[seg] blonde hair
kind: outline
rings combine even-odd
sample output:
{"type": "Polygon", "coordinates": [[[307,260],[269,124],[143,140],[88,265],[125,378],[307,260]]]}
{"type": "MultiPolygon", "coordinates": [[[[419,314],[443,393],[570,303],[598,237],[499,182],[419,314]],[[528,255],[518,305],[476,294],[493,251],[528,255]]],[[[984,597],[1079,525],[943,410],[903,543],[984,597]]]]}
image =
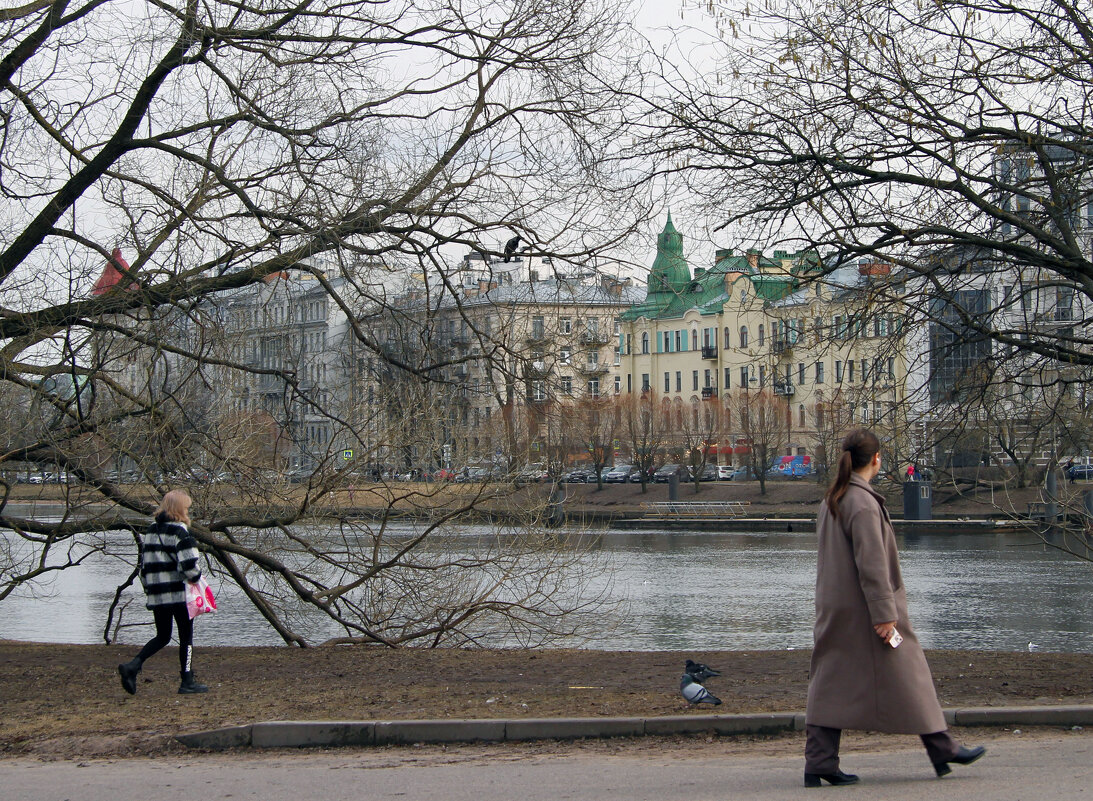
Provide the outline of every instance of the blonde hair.
{"type": "Polygon", "coordinates": [[[165,494],[154,514],[155,519],[159,522],[176,521],[189,525],[191,520],[187,512],[192,503],[191,497],[183,490],[171,490],[165,494]]]}

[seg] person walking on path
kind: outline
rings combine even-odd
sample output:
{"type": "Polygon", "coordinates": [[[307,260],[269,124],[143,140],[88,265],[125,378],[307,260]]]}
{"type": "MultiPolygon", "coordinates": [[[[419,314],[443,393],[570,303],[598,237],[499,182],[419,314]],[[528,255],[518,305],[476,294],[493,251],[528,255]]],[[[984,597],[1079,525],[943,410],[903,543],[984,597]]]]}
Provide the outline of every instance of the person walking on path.
{"type": "Polygon", "coordinates": [[[171,639],[173,622],[178,628],[181,681],[178,694],[207,693],[208,687],[195,681],[192,669],[192,645],[193,623],[187,610],[185,582],[196,583],[201,576],[196,541],[187,529],[190,521],[188,512],[193,500],[183,490],[173,490],[166,493],[155,513],[153,523],[146,532],[140,544],[139,570],[146,597],[146,605],[153,613],[157,633],[131,661],[118,665],[122,686],[127,693],[135,694],[137,677],[145,661],[168,644],[171,639]]]}
{"type": "Polygon", "coordinates": [[[920,735],[938,777],[951,773],[950,763],[968,764],[980,758],[986,749],[963,747],[949,734],[926,659],[909,621],[894,532],[883,497],[869,486],[881,467],[880,442],[872,432],[858,428],[844,439],[836,476],[821,505],[817,520],[818,550],[815,629],[806,712],[805,787],[854,784],[859,777],[841,772],[838,753],[843,728],[920,735]]]}

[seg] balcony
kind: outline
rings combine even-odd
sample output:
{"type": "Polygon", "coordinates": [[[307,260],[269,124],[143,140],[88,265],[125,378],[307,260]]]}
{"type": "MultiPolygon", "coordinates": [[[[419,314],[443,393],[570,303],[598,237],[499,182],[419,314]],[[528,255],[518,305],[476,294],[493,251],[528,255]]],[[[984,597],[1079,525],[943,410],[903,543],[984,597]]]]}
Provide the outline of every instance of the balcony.
{"type": "Polygon", "coordinates": [[[553,338],[545,329],[534,329],[525,337],[525,341],[530,344],[541,344],[549,341],[553,338]]]}
{"type": "Polygon", "coordinates": [[[585,330],[580,336],[579,343],[586,345],[595,345],[600,346],[605,345],[611,340],[608,334],[595,331],[585,330]]]}
{"type": "Polygon", "coordinates": [[[577,371],[584,375],[591,376],[603,375],[609,372],[610,366],[605,363],[597,363],[593,364],[585,363],[580,363],[575,366],[577,371]]]}
{"type": "Polygon", "coordinates": [[[543,360],[535,360],[528,362],[526,370],[527,376],[540,378],[548,375],[552,370],[552,366],[543,360]]]}
{"type": "Polygon", "coordinates": [[[717,360],[718,356],[718,349],[716,345],[706,345],[701,347],[701,358],[713,360],[717,360]]]}
{"type": "Polygon", "coordinates": [[[779,356],[791,357],[793,352],[792,344],[784,340],[771,340],[771,351],[774,355],[779,356]]]}
{"type": "Polygon", "coordinates": [[[526,400],[528,405],[536,407],[544,407],[549,404],[549,397],[543,396],[527,395],[526,400]]]}
{"type": "Polygon", "coordinates": [[[713,399],[717,397],[717,387],[703,387],[702,390],[702,399],[705,400],[713,399]]]}
{"type": "Polygon", "coordinates": [[[795,392],[795,388],[792,382],[778,381],[774,381],[774,394],[792,398],[795,392]]]}

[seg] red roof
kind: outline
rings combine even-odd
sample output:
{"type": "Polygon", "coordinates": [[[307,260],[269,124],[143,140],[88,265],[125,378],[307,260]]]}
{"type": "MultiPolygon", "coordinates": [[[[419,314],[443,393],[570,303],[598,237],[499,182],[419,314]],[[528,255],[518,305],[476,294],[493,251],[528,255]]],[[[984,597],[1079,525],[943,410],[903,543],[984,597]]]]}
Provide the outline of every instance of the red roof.
{"type": "MultiPolygon", "coordinates": [[[[115,248],[102,273],[91,290],[92,296],[99,296],[104,294],[117,286],[124,276],[122,271],[128,272],[131,268],[121,255],[120,248],[115,248]]],[[[131,290],[138,288],[135,282],[129,285],[131,290]]]]}

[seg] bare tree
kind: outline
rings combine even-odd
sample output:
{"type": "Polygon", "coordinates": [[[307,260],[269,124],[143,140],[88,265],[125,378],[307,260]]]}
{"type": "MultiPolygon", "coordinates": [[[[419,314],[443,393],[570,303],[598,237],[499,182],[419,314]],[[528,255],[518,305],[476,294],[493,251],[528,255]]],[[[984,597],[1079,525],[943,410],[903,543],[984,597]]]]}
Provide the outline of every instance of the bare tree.
{"type": "Polygon", "coordinates": [[[779,453],[787,441],[789,427],[788,423],[790,411],[786,401],[765,387],[757,390],[736,390],[732,396],[731,405],[733,415],[747,445],[747,464],[760,482],[760,494],[766,494],[766,474],[774,455],[779,453]]]}
{"type": "Polygon", "coordinates": [[[709,18],[714,62],[696,74],[684,63],[664,66],[669,93],[647,93],[649,135],[637,147],[643,157],[659,159],[658,177],[680,179],[706,204],[720,231],[819,251],[826,272],[865,257],[891,263],[901,277],[908,317],[923,327],[931,349],[911,378],[918,414],[930,426],[943,383],[953,388],[962,372],[990,361],[992,379],[1005,391],[1006,382],[1035,380],[1051,395],[1078,384],[1081,368],[1093,363],[1093,262],[1091,258],[1093,179],[1090,10],[1067,0],[1012,3],[988,0],[917,4],[890,0],[855,5],[779,0],[761,5],[701,4],[709,18]]]}
{"type": "Polygon", "coordinates": [[[667,427],[655,393],[652,389],[646,389],[638,393],[633,393],[617,396],[616,401],[621,408],[621,428],[632,462],[639,472],[642,494],[646,493],[649,479],[654,468],[660,463],[667,440],[667,427]]]}
{"type": "MultiPolygon", "coordinates": [[[[20,395],[29,424],[10,435],[2,462],[64,472],[73,480],[61,517],[21,516],[0,499],[0,524],[20,543],[2,556],[0,594],[34,577],[35,564],[78,564],[80,545],[110,531],[133,531],[167,487],[191,487],[201,519],[193,528],[214,570],[236,583],[285,641],[302,645],[333,635],[373,643],[472,641],[507,627],[526,643],[565,634],[587,599],[579,590],[565,603],[541,589],[581,578],[580,549],[544,547],[534,509],[520,535],[473,544],[449,535],[453,522],[482,502],[485,490],[455,492],[449,484],[371,486],[374,519],[353,518],[342,511],[350,485],[361,487],[366,464],[404,466],[407,449],[442,452],[450,437],[449,371],[460,357],[428,348],[393,350],[370,320],[399,313],[393,299],[412,285],[430,297],[452,296],[457,280],[447,255],[453,247],[489,253],[516,230],[541,253],[578,261],[619,241],[637,213],[601,214],[636,194],[617,185],[604,156],[624,118],[610,85],[628,80],[616,65],[622,23],[614,9],[591,3],[448,3],[146,2],[120,20],[112,4],[29,3],[0,17],[1,188],[9,210],[0,226],[0,282],[4,288],[0,385],[20,395]],[[382,394],[392,370],[417,382],[414,394],[382,394]],[[389,522],[407,513],[420,522],[410,529],[389,522]]],[[[502,362],[500,345],[482,354],[502,362]]]]}

